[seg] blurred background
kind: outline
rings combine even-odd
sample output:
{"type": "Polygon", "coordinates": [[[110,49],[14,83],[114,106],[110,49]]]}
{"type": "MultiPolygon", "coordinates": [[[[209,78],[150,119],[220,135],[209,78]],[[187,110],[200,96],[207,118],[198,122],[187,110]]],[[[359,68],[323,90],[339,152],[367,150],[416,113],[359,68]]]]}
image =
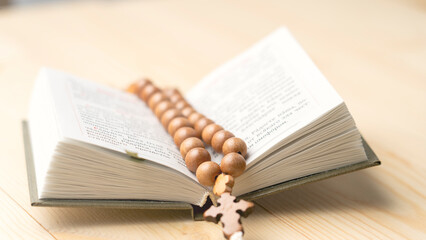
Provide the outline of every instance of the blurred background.
{"type": "Polygon", "coordinates": [[[37,3],[46,2],[56,1],[54,0],[0,0],[0,6],[4,7],[6,6],[21,5],[37,3]]]}
{"type": "Polygon", "coordinates": [[[0,0],[0,160],[0,233],[9,233],[37,235],[42,239],[50,239],[41,234],[53,235],[57,239],[126,239],[155,238],[159,234],[150,228],[157,226],[167,230],[168,238],[221,239],[220,228],[214,229],[206,223],[192,223],[184,213],[161,214],[157,212],[109,211],[88,209],[36,208],[30,206],[21,133],[21,120],[26,118],[29,99],[37,73],[42,66],[56,68],[80,77],[122,89],[140,76],[148,76],[161,86],[176,86],[185,91],[210,72],[279,27],[286,26],[345,101],[363,135],[382,161],[382,166],[312,184],[256,201],[260,207],[243,225],[257,239],[271,239],[279,233],[291,234],[296,239],[323,237],[328,238],[426,239],[426,178],[426,147],[426,0],[263,0],[219,0],[215,1],[197,0],[56,1],[50,0],[0,0]]]}
{"type": "Polygon", "coordinates": [[[53,2],[62,1],[76,1],[74,0],[0,0],[0,6],[4,7],[7,6],[14,6],[27,5],[41,3],[53,2]]]}

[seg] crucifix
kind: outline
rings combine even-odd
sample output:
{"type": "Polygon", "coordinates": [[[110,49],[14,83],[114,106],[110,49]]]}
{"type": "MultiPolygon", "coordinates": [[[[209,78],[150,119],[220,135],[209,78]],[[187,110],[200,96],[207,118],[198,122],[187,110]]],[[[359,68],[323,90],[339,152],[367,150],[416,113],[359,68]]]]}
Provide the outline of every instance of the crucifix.
{"type": "Polygon", "coordinates": [[[211,206],[208,210],[204,212],[204,219],[211,222],[217,223],[220,221],[222,224],[224,236],[228,239],[242,239],[243,232],[243,228],[240,220],[241,216],[246,217],[253,211],[254,207],[253,203],[242,200],[236,201],[236,197],[231,195],[229,185],[233,185],[233,179],[230,179],[227,177],[224,178],[219,175],[215,185],[222,186],[218,188],[224,191],[220,192],[215,192],[218,196],[220,193],[220,197],[217,201],[219,206],[211,206]],[[228,188],[224,187],[228,185],[228,188]],[[229,182],[232,181],[232,184],[229,182]]]}

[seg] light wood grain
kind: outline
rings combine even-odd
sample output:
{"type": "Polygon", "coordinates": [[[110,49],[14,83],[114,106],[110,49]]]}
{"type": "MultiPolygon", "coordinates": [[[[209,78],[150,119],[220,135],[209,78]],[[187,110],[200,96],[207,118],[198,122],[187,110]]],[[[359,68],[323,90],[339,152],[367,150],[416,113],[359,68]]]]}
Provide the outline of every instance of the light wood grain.
{"type": "Polygon", "coordinates": [[[426,4],[422,1],[411,0],[309,1],[169,1],[162,1],[66,2],[0,10],[0,106],[1,112],[0,137],[0,229],[1,239],[157,239],[222,239],[220,227],[207,222],[192,222],[186,212],[105,209],[47,208],[30,207],[26,179],[20,120],[25,118],[34,78],[39,68],[46,65],[112,86],[122,88],[138,77],[144,75],[151,77],[160,85],[179,85],[184,92],[210,71],[242,51],[278,27],[284,25],[288,27],[346,102],[364,136],[383,162],[382,166],[311,184],[256,201],[256,212],[244,221],[247,239],[426,239],[426,106],[426,4]]]}
{"type": "Polygon", "coordinates": [[[0,211],[0,239],[30,239],[51,240],[55,239],[52,234],[33,218],[16,202],[12,199],[7,194],[0,190],[0,204],[1,202],[0,211]]]}

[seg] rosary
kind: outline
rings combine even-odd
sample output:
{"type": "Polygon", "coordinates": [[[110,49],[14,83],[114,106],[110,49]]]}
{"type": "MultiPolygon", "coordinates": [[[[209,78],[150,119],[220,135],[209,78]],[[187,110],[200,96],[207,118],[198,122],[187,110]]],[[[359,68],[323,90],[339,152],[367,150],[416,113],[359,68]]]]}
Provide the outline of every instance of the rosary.
{"type": "Polygon", "coordinates": [[[253,210],[255,204],[243,200],[237,201],[235,197],[231,195],[232,189],[234,185],[234,179],[242,174],[246,167],[245,159],[247,152],[247,146],[243,140],[234,136],[231,132],[225,130],[220,126],[196,111],[188,104],[177,89],[171,89],[161,90],[157,87],[148,79],[143,79],[130,85],[126,91],[135,94],[147,104],[161,122],[171,136],[178,147],[188,169],[195,174],[200,184],[210,187],[213,186],[213,193],[219,197],[218,201],[218,206],[212,206],[204,212],[203,216],[205,220],[217,223],[221,221],[224,235],[228,239],[242,239],[243,233],[240,217],[247,217],[253,210]],[[210,154],[205,148],[204,143],[211,146],[215,151],[224,155],[220,165],[212,161],[210,154]]]}

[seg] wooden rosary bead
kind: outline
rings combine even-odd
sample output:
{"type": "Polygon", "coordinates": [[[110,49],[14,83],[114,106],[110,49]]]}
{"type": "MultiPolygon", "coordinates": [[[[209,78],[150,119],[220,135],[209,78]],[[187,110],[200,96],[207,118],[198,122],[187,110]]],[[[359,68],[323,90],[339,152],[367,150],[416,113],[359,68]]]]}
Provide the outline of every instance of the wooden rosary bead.
{"type": "MultiPolygon", "coordinates": [[[[204,148],[192,148],[187,154],[185,158],[185,162],[187,167],[190,171],[195,173],[199,165],[203,163],[203,162],[210,161],[211,159],[209,152],[204,148]]],[[[179,129],[177,133],[181,130],[179,129]]]]}
{"type": "Polygon", "coordinates": [[[181,110],[186,107],[191,106],[183,99],[178,101],[175,103],[175,108],[179,110],[181,110]]]}
{"type": "Polygon", "coordinates": [[[196,137],[196,131],[191,127],[181,127],[183,128],[179,128],[175,133],[173,138],[176,145],[177,145],[179,149],[181,144],[185,139],[192,137],[196,137]]]}
{"type": "Polygon", "coordinates": [[[215,183],[216,178],[221,172],[220,166],[215,162],[210,161],[206,161],[206,162],[201,163],[196,170],[196,176],[198,180],[202,185],[207,186],[213,186],[215,183]]]}
{"type": "Polygon", "coordinates": [[[202,134],[202,138],[205,143],[209,145],[211,145],[211,141],[215,133],[223,129],[220,125],[213,123],[208,125],[203,129],[202,134]]]}
{"type": "Polygon", "coordinates": [[[169,100],[173,103],[175,104],[179,101],[184,99],[183,98],[182,95],[178,94],[174,94],[174,95],[169,96],[169,100]]]}
{"type": "Polygon", "coordinates": [[[200,138],[203,131],[206,126],[213,123],[213,121],[209,119],[204,117],[204,118],[199,119],[194,125],[194,129],[196,130],[198,138],[199,136],[200,138]]]}
{"type": "Polygon", "coordinates": [[[166,110],[161,117],[161,122],[164,127],[165,128],[167,129],[169,124],[171,120],[177,117],[183,117],[183,116],[179,110],[172,108],[167,110],[166,110]]]}
{"type": "Polygon", "coordinates": [[[187,118],[183,117],[177,117],[173,119],[172,119],[168,125],[168,131],[171,136],[174,136],[174,134],[179,128],[184,127],[192,127],[192,124],[190,124],[187,118]]]}
{"type": "Polygon", "coordinates": [[[148,105],[151,110],[155,110],[155,108],[157,105],[159,103],[165,100],[168,100],[168,97],[166,96],[161,92],[157,92],[151,96],[148,101],[148,105]]]}
{"type": "Polygon", "coordinates": [[[170,97],[176,94],[177,94],[182,96],[180,92],[180,91],[175,88],[167,88],[163,90],[163,93],[168,97],[170,97]]]}
{"type": "Polygon", "coordinates": [[[197,112],[195,112],[191,113],[188,117],[188,120],[191,121],[189,122],[195,126],[195,124],[199,119],[204,118],[204,115],[201,114],[197,112]]]}
{"type": "Polygon", "coordinates": [[[241,154],[244,158],[247,154],[247,147],[245,143],[242,139],[234,137],[227,139],[224,143],[222,147],[223,154],[225,155],[229,153],[236,153],[241,154]]]}
{"type": "Polygon", "coordinates": [[[157,92],[159,92],[159,89],[155,86],[151,84],[149,84],[140,90],[139,96],[143,101],[147,102],[150,97],[157,92]]]}
{"type": "Polygon", "coordinates": [[[131,84],[126,90],[128,92],[134,94],[138,94],[142,88],[143,88],[147,85],[152,83],[149,79],[145,78],[143,78],[131,84]]]}
{"type": "Polygon", "coordinates": [[[212,139],[211,141],[211,145],[216,152],[221,153],[222,151],[222,147],[225,141],[230,138],[235,136],[232,133],[226,130],[220,130],[214,134],[212,139]]]}
{"type": "Polygon", "coordinates": [[[137,94],[139,90],[139,88],[137,82],[135,82],[133,83],[126,88],[126,92],[133,94],[137,94]]]}
{"type": "Polygon", "coordinates": [[[165,100],[160,102],[156,105],[154,113],[157,117],[157,118],[161,119],[162,115],[168,110],[174,107],[174,103],[173,105],[169,100],[165,100]]]}
{"type": "Polygon", "coordinates": [[[152,84],[152,81],[148,78],[144,77],[142,78],[137,81],[136,82],[138,86],[140,89],[150,84],[152,84]]]}
{"type": "Polygon", "coordinates": [[[213,189],[213,193],[218,196],[220,196],[224,193],[226,192],[231,193],[234,185],[234,178],[230,175],[222,173],[216,178],[216,180],[213,189]]]}
{"type": "Polygon", "coordinates": [[[199,138],[195,137],[191,137],[186,139],[181,143],[180,148],[180,152],[183,158],[185,158],[187,153],[191,150],[191,149],[201,147],[199,148],[203,148],[205,147],[203,142],[199,138]]]}
{"type": "Polygon", "coordinates": [[[182,114],[186,117],[188,118],[191,114],[195,112],[195,110],[190,106],[188,106],[182,109],[182,114]]]}
{"type": "Polygon", "coordinates": [[[240,176],[244,171],[246,167],[246,163],[244,157],[237,153],[233,152],[227,154],[222,158],[220,166],[223,173],[229,174],[230,175],[234,177],[234,178],[240,176]]]}

